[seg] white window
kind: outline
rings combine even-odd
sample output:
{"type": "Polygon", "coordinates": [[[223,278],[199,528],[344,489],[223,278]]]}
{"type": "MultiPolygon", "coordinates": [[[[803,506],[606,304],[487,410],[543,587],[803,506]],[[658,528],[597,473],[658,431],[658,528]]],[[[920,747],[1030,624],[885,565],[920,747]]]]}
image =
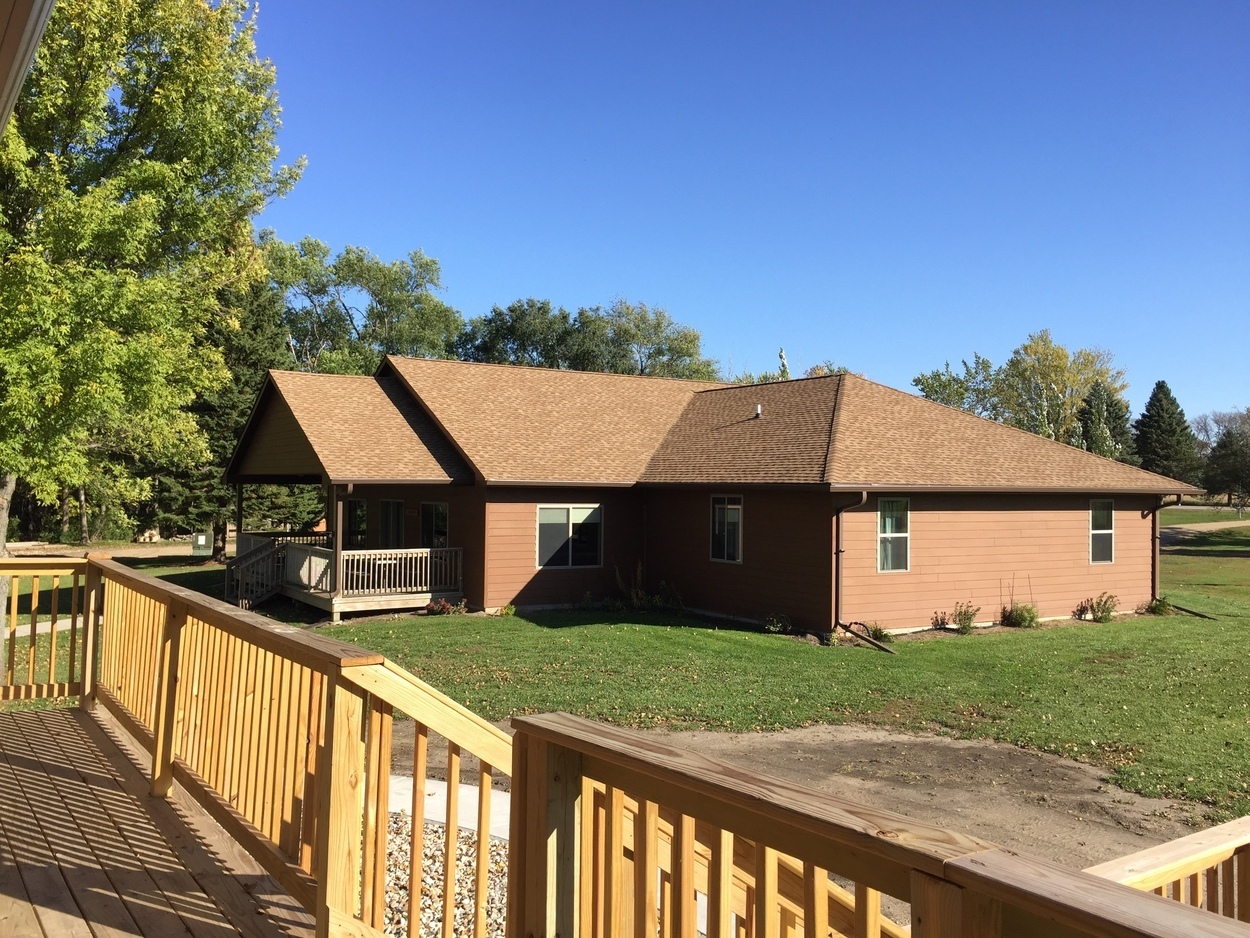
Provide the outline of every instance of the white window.
{"type": "Polygon", "coordinates": [[[714,495],[711,499],[711,546],[710,555],[712,560],[736,563],[742,563],[742,496],[714,495]]]}
{"type": "Polygon", "coordinates": [[[598,505],[571,505],[567,506],[538,506],[537,561],[539,567],[596,567],[602,565],[602,507],[598,505]]]}
{"type": "Polygon", "coordinates": [[[1090,563],[1112,563],[1114,559],[1114,501],[1107,499],[1091,500],[1090,517],[1090,563]]]}
{"type": "Polygon", "coordinates": [[[909,570],[909,499],[887,499],[878,499],[878,572],[903,572],[909,570]]]}
{"type": "Polygon", "coordinates": [[[397,500],[384,500],[381,503],[380,545],[381,549],[399,549],[404,547],[404,502],[397,500]]]}

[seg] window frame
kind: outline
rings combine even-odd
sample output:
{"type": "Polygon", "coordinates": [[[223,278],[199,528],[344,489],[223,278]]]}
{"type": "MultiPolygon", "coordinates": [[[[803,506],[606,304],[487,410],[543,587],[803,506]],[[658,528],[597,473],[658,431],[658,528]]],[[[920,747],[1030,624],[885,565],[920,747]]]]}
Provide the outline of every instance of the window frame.
{"type": "Polygon", "coordinates": [[[891,496],[877,498],[876,524],[876,539],[877,547],[876,556],[877,572],[885,574],[898,574],[910,572],[910,497],[900,497],[891,496]],[[906,522],[906,532],[889,534],[883,533],[881,529],[882,509],[882,503],[902,503],[906,522]],[[881,545],[882,539],[902,539],[905,544],[905,567],[884,569],[882,565],[882,554],[881,545]]]}
{"type": "Polygon", "coordinates": [[[604,533],[606,525],[606,513],[603,503],[540,503],[535,505],[535,569],[539,571],[552,570],[583,570],[602,569],[604,565],[604,533]],[[569,563],[562,565],[541,563],[541,514],[543,509],[561,509],[568,512],[567,535],[570,544],[569,551],[569,563]],[[572,514],[574,509],[599,510],[599,539],[597,552],[598,562],[594,564],[572,564],[573,554],[571,543],[573,519],[572,514]]]}
{"type": "Polygon", "coordinates": [[[405,534],[406,520],[405,511],[406,505],[403,499],[379,499],[379,549],[388,550],[402,550],[405,546],[405,534]],[[391,521],[398,520],[397,530],[388,531],[387,508],[395,505],[399,506],[397,519],[392,517],[391,521]],[[388,534],[397,535],[398,543],[391,544],[385,543],[388,534]]]}
{"type": "Polygon", "coordinates": [[[739,565],[743,564],[744,528],[744,498],[741,494],[735,495],[714,493],[709,496],[709,560],[713,562],[739,565]],[[736,559],[729,559],[715,556],[715,528],[717,499],[725,500],[724,505],[726,509],[732,507],[737,509],[738,516],[736,554],[736,559]],[[736,501],[735,505],[729,503],[731,499],[736,501]]]}
{"type": "Polygon", "coordinates": [[[1088,557],[1090,565],[1109,565],[1115,563],[1115,501],[1111,498],[1090,499],[1090,506],[1088,520],[1088,557]],[[1110,559],[1104,560],[1094,560],[1094,539],[1097,534],[1109,535],[1110,545],[1110,559]],[[1105,505],[1109,506],[1110,522],[1110,527],[1105,529],[1094,529],[1094,522],[1095,505],[1105,505]]]}

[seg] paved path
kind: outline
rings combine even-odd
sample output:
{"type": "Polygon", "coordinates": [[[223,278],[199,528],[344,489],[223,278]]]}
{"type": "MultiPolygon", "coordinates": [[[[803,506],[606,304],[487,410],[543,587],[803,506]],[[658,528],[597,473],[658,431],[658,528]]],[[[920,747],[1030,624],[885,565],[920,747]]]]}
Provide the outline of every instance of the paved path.
{"type": "Polygon", "coordinates": [[[1166,525],[1160,527],[1160,542],[1163,547],[1170,547],[1182,542],[1198,533],[1217,530],[1246,527],[1250,526],[1250,517],[1236,520],[1166,525]]]}

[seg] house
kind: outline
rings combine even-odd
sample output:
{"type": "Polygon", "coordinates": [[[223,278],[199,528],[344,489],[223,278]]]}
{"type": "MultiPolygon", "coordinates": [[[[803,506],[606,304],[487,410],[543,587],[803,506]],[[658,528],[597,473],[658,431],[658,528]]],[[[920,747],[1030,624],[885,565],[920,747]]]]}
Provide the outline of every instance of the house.
{"type": "Polygon", "coordinates": [[[837,622],[875,622],[892,629],[927,625],[933,613],[970,601],[987,621],[1012,600],[1036,604],[1042,617],[1069,615],[1080,600],[1109,591],[1127,609],[1158,595],[1158,512],[1167,497],[1198,489],[848,374],[754,386],[391,357],[370,377],[271,372],[226,473],[235,485],[271,482],[320,484],[326,493],[330,531],[326,535],[243,538],[230,575],[242,600],[281,591],[332,611],[413,607],[438,597],[463,598],[471,608],[550,606],[616,595],[620,581],[673,590],[688,608],[752,620],[783,614],[801,629],[828,630],[837,622]]]}

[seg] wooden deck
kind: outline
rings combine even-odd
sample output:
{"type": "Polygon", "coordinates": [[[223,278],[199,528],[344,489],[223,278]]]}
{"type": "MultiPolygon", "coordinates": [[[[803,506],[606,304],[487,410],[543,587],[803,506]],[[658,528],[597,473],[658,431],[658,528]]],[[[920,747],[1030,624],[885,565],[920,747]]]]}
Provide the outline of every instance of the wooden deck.
{"type": "Polygon", "coordinates": [[[0,713],[0,934],[8,938],[103,938],[107,936],[191,936],[195,938],[270,937],[312,935],[310,918],[194,805],[175,788],[171,801],[149,795],[147,779],[132,759],[143,759],[109,720],[73,708],[0,713]]]}

